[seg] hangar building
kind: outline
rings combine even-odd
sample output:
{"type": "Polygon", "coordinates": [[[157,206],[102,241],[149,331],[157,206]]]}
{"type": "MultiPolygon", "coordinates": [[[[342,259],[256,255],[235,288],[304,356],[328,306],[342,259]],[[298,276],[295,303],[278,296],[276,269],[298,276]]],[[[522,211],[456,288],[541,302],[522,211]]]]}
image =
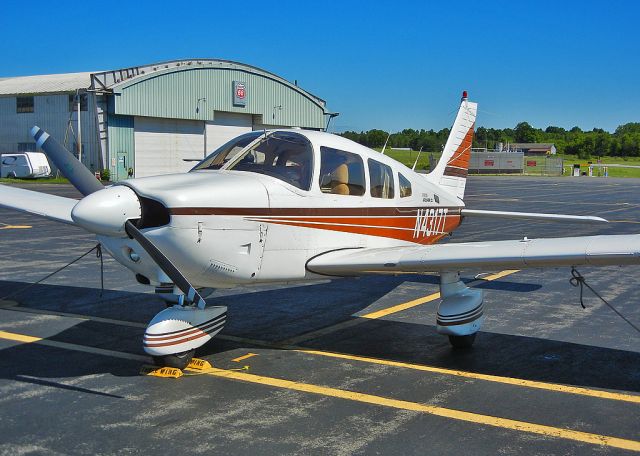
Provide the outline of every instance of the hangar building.
{"type": "Polygon", "coordinates": [[[198,60],[179,60],[116,70],[79,73],[0,78],[0,153],[37,150],[29,131],[33,125],[38,125],[78,154],[76,138],[80,136],[82,145],[81,161],[92,171],[109,170],[113,181],[125,179],[131,173],[136,177],[187,171],[195,164],[184,159],[200,159],[230,138],[247,131],[269,128],[296,127],[319,130],[324,129],[332,113],[327,111],[325,101],[276,75],[252,66],[224,60],[202,59],[198,60]]]}

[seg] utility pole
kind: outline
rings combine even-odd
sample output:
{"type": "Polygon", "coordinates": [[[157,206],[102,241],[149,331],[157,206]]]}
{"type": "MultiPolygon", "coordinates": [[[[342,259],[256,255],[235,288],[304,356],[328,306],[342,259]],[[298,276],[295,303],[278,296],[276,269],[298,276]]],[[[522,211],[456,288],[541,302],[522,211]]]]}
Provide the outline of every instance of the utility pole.
{"type": "Polygon", "coordinates": [[[78,145],[78,160],[82,163],[82,143],[81,138],[82,140],[81,129],[81,96],[79,90],[76,91],[77,103],[77,129],[78,135],[77,139],[78,145]]]}

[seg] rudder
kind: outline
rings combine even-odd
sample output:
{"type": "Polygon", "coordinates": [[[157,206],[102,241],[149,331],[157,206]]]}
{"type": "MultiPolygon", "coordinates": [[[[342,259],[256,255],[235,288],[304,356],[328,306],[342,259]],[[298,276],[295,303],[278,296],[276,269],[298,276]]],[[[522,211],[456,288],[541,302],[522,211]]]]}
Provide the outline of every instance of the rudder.
{"type": "Polygon", "coordinates": [[[477,109],[477,103],[467,101],[467,91],[464,91],[459,109],[441,157],[436,167],[427,177],[431,181],[439,185],[459,198],[463,200],[468,171],[477,109]]]}

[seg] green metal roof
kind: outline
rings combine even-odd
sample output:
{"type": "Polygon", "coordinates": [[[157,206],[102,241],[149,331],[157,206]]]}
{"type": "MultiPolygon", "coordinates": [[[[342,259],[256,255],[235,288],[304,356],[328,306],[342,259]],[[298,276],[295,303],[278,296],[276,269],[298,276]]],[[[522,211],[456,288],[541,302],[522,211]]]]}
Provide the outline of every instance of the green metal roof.
{"type": "Polygon", "coordinates": [[[276,75],[252,66],[223,60],[200,60],[173,61],[94,74],[93,89],[106,93],[112,93],[113,101],[110,110],[112,114],[215,121],[215,111],[243,113],[261,116],[261,124],[295,126],[311,128],[324,128],[326,121],[324,116],[327,112],[324,100],[317,97],[276,75]],[[247,93],[246,107],[233,106],[232,81],[245,82],[247,93]]]}

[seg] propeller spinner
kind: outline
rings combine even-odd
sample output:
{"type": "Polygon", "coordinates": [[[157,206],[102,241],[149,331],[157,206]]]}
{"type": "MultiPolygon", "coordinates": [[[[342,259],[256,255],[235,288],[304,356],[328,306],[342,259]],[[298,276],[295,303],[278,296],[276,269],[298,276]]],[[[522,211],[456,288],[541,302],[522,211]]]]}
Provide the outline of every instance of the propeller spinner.
{"type": "Polygon", "coordinates": [[[157,363],[177,367],[184,367],[192,357],[194,350],[204,344],[223,328],[226,318],[226,307],[221,306],[205,309],[207,303],[186,278],[158,247],[153,244],[136,225],[142,215],[140,199],[132,189],[123,185],[117,185],[105,188],[85,166],[77,160],[75,156],[39,127],[34,126],[31,133],[38,145],[84,197],[73,208],[71,216],[76,224],[95,234],[121,238],[128,236],[137,241],[160,268],[184,294],[180,301],[181,305],[166,309],[156,315],[145,331],[144,344],[145,351],[155,357],[157,363]]]}

